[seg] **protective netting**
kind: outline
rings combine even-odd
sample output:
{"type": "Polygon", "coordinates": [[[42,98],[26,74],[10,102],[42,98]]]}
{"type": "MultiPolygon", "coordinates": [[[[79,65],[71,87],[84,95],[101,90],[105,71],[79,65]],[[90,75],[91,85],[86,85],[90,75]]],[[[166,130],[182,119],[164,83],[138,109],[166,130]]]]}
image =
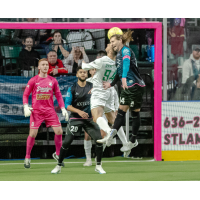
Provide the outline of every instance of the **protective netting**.
{"type": "MultiPolygon", "coordinates": [[[[107,30],[101,29],[70,30],[68,29],[57,30],[53,29],[40,30],[32,29],[0,29],[0,150],[1,148],[0,159],[9,158],[23,158],[25,154],[25,147],[29,129],[30,118],[24,118],[23,102],[22,101],[23,93],[28,82],[31,78],[39,73],[38,67],[38,60],[42,58],[48,58],[49,65],[57,69],[63,68],[67,71],[60,71],[56,74],[51,74],[57,79],[64,101],[68,88],[78,79],[75,75],[76,67],[81,65],[82,61],[90,62],[96,59],[99,54],[102,56],[109,41],[107,37],[107,30]],[[57,58],[51,58],[50,54],[52,51],[56,51],[57,58]],[[76,66],[74,61],[76,56],[77,64],[76,66]]],[[[54,143],[54,134],[51,129],[47,129],[43,122],[38,132],[40,133],[36,139],[36,147],[33,148],[32,157],[36,157],[49,158],[55,150],[54,143]]],[[[81,135],[77,136],[75,141],[71,148],[69,155],[74,155],[78,157],[84,156],[84,151],[82,146],[78,148],[73,145],[79,145],[84,143],[79,141],[84,139],[84,131],[81,135]]],[[[149,78],[149,88],[144,99],[147,105],[147,111],[152,104],[152,91],[153,87],[151,77],[147,77],[147,81],[149,78]]],[[[145,59],[145,53],[139,46],[135,40],[130,45],[138,60],[140,58],[145,59]]],[[[54,98],[54,106],[62,125],[64,133],[67,123],[66,123],[62,114],[56,98],[54,98]]],[[[114,151],[113,147],[105,151],[105,156],[121,155],[118,146],[114,151]]],[[[31,105],[31,94],[29,97],[29,105],[31,105]]]]}

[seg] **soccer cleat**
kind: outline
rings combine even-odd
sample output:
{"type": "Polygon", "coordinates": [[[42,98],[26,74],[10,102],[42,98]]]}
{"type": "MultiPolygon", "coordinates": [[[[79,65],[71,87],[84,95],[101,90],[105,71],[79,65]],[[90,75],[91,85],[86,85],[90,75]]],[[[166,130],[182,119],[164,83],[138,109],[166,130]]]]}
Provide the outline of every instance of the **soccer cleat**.
{"type": "Polygon", "coordinates": [[[98,144],[99,143],[105,144],[109,136],[110,135],[106,135],[103,139],[97,140],[98,144]]]}
{"type": "Polygon", "coordinates": [[[51,172],[52,174],[56,174],[61,173],[61,166],[57,165],[51,172]]]}
{"type": "Polygon", "coordinates": [[[129,143],[128,141],[127,143],[123,144],[123,145],[120,150],[121,152],[125,152],[130,150],[129,143]]]}
{"type": "Polygon", "coordinates": [[[117,134],[117,130],[115,129],[111,129],[111,131],[106,142],[107,147],[111,146],[113,139],[113,137],[117,134]]]}
{"type": "Polygon", "coordinates": [[[131,152],[131,150],[127,151],[125,151],[123,155],[125,157],[123,158],[128,158],[131,152]]]}
{"type": "Polygon", "coordinates": [[[86,162],[82,165],[85,166],[92,166],[92,161],[90,160],[86,160],[86,162]]]}
{"type": "Polygon", "coordinates": [[[101,165],[96,165],[95,171],[99,173],[100,174],[106,174],[106,173],[103,169],[101,165]]]}
{"type": "Polygon", "coordinates": [[[123,152],[124,152],[128,151],[137,146],[138,146],[138,142],[136,139],[135,143],[130,142],[130,141],[119,150],[123,152]]]}
{"type": "MultiPolygon", "coordinates": [[[[59,156],[55,154],[57,153],[55,151],[52,155],[52,156],[57,162],[57,164],[59,160],[59,156]]],[[[61,165],[63,168],[65,165],[63,161],[61,165]]]]}
{"type": "Polygon", "coordinates": [[[27,158],[25,158],[24,163],[24,168],[28,169],[29,167],[30,169],[30,164],[31,160],[27,158]]]}

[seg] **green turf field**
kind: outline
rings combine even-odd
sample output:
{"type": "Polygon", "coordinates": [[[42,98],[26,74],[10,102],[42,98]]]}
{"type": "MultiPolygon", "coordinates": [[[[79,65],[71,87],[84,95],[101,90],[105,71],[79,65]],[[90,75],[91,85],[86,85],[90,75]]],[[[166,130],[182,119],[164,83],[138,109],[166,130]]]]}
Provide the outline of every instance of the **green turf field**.
{"type": "Polygon", "coordinates": [[[200,161],[169,162],[160,162],[152,161],[152,159],[147,159],[137,160],[129,158],[126,159],[121,157],[115,157],[113,158],[103,158],[103,169],[108,173],[101,175],[94,171],[95,165],[88,167],[83,167],[84,159],[69,159],[65,160],[65,166],[66,167],[62,168],[61,174],[51,174],[51,170],[56,166],[56,162],[52,159],[48,159],[31,160],[31,169],[24,169],[23,162],[22,160],[18,161],[0,161],[0,181],[194,181],[200,180],[200,161]]]}

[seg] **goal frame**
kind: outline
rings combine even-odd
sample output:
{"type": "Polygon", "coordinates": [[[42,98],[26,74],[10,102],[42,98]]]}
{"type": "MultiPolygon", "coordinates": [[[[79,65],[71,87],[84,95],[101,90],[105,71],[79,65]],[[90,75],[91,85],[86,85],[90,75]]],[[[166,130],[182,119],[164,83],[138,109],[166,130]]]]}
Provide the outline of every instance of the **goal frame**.
{"type": "Polygon", "coordinates": [[[162,22],[118,22],[114,23],[110,22],[94,23],[87,22],[87,23],[60,23],[31,23],[33,22],[25,23],[18,23],[20,22],[12,23],[7,23],[0,22],[0,29],[109,29],[113,27],[118,27],[122,29],[154,29],[154,42],[155,50],[154,73],[154,158],[157,162],[162,160],[161,155],[161,114],[162,94],[162,22]]]}

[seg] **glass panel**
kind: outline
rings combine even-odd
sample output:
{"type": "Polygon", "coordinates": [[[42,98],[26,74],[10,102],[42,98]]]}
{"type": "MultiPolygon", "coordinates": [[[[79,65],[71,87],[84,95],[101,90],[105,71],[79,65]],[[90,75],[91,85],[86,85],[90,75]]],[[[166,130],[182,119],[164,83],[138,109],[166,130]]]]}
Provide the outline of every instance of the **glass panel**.
{"type": "Polygon", "coordinates": [[[167,80],[168,83],[167,88],[168,100],[179,101],[200,100],[200,80],[199,76],[200,72],[200,38],[199,34],[200,30],[200,20],[196,18],[168,18],[168,27],[167,50],[168,48],[167,55],[167,71],[168,69],[167,80]]]}

